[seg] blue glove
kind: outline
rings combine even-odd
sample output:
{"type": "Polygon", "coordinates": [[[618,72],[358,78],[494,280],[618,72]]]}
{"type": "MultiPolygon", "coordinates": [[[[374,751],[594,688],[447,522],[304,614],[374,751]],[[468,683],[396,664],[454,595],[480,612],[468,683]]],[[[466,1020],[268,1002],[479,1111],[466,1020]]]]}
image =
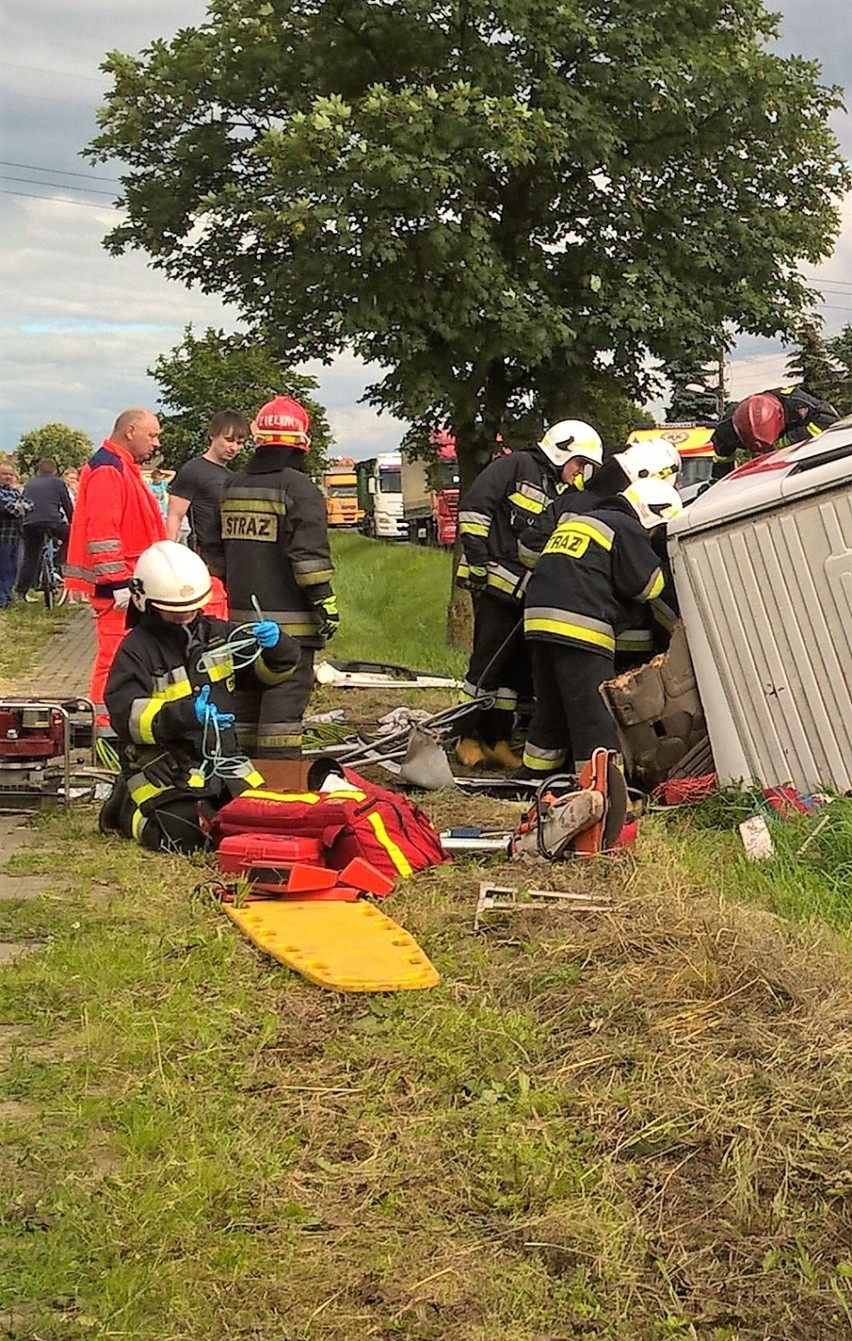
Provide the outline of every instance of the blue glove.
{"type": "Polygon", "coordinates": [[[218,710],[215,704],[209,702],[211,689],[209,685],[204,685],[199,692],[195,699],[194,706],[195,715],[199,724],[203,726],[208,722],[217,725],[220,730],[232,728],[235,722],[235,715],[231,713],[224,713],[218,710]]]}
{"type": "Polygon", "coordinates": [[[194,701],[194,710],[196,719],[200,725],[204,725],[210,712],[210,708],[209,699],[211,690],[209,685],[204,685],[200,690],[194,701]]]}
{"type": "Polygon", "coordinates": [[[251,633],[261,648],[273,648],[280,640],[280,628],[274,621],[264,620],[251,626],[251,633]]]}

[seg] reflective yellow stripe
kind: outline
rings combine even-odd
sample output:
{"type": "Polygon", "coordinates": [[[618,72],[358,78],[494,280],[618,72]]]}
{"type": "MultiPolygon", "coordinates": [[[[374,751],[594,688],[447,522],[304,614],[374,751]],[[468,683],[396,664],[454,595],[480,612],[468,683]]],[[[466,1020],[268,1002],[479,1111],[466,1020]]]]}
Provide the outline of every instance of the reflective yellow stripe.
{"type": "Polygon", "coordinates": [[[490,529],[488,525],[480,523],[462,522],[459,528],[460,535],[467,535],[481,537],[488,537],[490,529]]]}
{"type": "Polygon", "coordinates": [[[516,577],[511,582],[493,573],[489,572],[486,581],[487,586],[507,593],[511,595],[520,594],[518,590],[521,577],[516,577]]]}
{"type": "Polygon", "coordinates": [[[544,509],[546,503],[542,501],[528,497],[518,492],[508,495],[508,501],[516,506],[534,514],[540,514],[544,509]]]}
{"type": "Polygon", "coordinates": [[[199,770],[194,770],[188,775],[187,784],[191,788],[204,788],[206,784],[204,776],[199,770]]]}
{"type": "Polygon", "coordinates": [[[570,638],[597,646],[609,651],[615,651],[615,642],[614,638],[578,625],[546,618],[533,618],[528,619],[525,623],[525,633],[534,632],[553,634],[560,637],[570,638]]]}
{"type": "Polygon", "coordinates": [[[147,782],[142,785],[129,791],[131,798],[137,807],[140,807],[157,795],[161,795],[171,788],[163,785],[157,785],[147,782]]]}
{"type": "Polygon", "coordinates": [[[651,601],[659,597],[663,592],[665,585],[665,579],[661,570],[658,570],[656,575],[647,591],[647,599],[651,601]]]}
{"type": "Polygon", "coordinates": [[[257,788],[262,787],[264,780],[263,776],[256,770],[253,770],[247,774],[245,780],[249,788],[257,788]]]}
{"type": "Polygon", "coordinates": [[[284,670],[277,672],[268,667],[261,657],[254,664],[255,672],[262,683],[271,686],[276,686],[293,675],[296,669],[295,665],[284,670]]]}
{"type": "Polygon", "coordinates": [[[138,736],[141,743],[154,744],[153,723],[157,715],[166,705],[166,695],[162,697],[151,698],[140,714],[138,724],[138,736]]]}
{"type": "Polygon", "coordinates": [[[132,819],[132,837],[141,845],[142,843],[142,835],[146,822],[146,817],[137,809],[134,813],[132,819]]]}
{"type": "Polygon", "coordinates": [[[392,840],[387,832],[384,822],[379,814],[375,812],[371,812],[366,816],[376,835],[377,839],[385,849],[394,865],[403,877],[407,877],[413,874],[413,869],[401,848],[392,840]]]}
{"type": "Polygon", "coordinates": [[[210,665],[206,668],[207,676],[211,682],[216,682],[227,678],[234,674],[234,665],[232,657],[229,656],[218,664],[210,665]]]}
{"type": "Polygon", "coordinates": [[[281,793],[273,791],[263,790],[252,787],[243,792],[241,796],[285,802],[304,802],[310,804],[314,804],[327,799],[343,799],[366,800],[366,795],[362,792],[357,790],[337,791],[333,793],[323,794],[314,792],[306,793],[281,793]]]}

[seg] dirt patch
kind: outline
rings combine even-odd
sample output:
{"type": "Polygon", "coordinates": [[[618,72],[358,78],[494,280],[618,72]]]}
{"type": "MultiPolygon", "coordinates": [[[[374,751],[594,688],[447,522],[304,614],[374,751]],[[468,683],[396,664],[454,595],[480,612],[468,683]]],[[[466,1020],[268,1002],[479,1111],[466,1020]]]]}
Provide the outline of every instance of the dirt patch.
{"type": "Polygon", "coordinates": [[[14,1100],[0,1100],[0,1122],[25,1122],[34,1117],[36,1110],[27,1104],[14,1100]]]}
{"type": "Polygon", "coordinates": [[[39,941],[17,942],[6,942],[0,941],[0,967],[14,963],[23,956],[39,948],[44,943],[39,941]]]}
{"type": "Polygon", "coordinates": [[[42,876],[11,875],[0,871],[0,901],[24,900],[37,897],[54,883],[49,878],[42,876]]]}

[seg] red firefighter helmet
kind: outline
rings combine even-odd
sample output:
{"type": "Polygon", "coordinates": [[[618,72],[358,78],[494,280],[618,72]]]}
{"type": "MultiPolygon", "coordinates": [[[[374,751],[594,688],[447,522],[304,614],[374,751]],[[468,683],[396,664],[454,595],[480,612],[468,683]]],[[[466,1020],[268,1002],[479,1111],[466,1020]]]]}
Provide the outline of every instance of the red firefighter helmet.
{"type": "Polygon", "coordinates": [[[252,424],[253,439],[257,447],[276,446],[291,447],[307,452],[310,445],[310,417],[307,411],[299,402],[287,395],[279,395],[262,407],[252,424]]]}
{"type": "Polygon", "coordinates": [[[782,436],[785,425],[784,409],[778,399],[771,394],[759,393],[747,397],[738,404],[732,415],[732,425],[743,447],[753,455],[762,455],[772,451],[777,440],[782,436]]]}

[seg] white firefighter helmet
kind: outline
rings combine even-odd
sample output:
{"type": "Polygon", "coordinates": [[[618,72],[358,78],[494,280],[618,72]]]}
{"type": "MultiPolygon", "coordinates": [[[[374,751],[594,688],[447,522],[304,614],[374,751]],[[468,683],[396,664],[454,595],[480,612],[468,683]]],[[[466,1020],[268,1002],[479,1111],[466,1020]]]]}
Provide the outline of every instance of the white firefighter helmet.
{"type": "Polygon", "coordinates": [[[650,530],[673,519],[683,511],[683,503],[672,482],[668,480],[647,476],[635,481],[619,494],[626,500],[642,525],[646,529],[650,530]]]}
{"type": "Polygon", "coordinates": [[[538,445],[540,449],[554,465],[561,469],[572,457],[579,457],[599,467],[603,461],[603,445],[599,434],[587,423],[577,420],[562,420],[548,427],[538,445]]]}
{"type": "Polygon", "coordinates": [[[186,547],[175,542],[166,540],[155,543],[141,554],[135,567],[131,590],[134,603],[142,612],[150,605],[160,610],[185,612],[202,609],[210,599],[211,585],[209,570],[201,557],[186,547]]]}
{"type": "Polygon", "coordinates": [[[618,453],[614,454],[614,460],[618,462],[630,482],[649,477],[675,480],[681,468],[681,456],[672,443],[663,437],[658,437],[635,443],[618,453]]]}

